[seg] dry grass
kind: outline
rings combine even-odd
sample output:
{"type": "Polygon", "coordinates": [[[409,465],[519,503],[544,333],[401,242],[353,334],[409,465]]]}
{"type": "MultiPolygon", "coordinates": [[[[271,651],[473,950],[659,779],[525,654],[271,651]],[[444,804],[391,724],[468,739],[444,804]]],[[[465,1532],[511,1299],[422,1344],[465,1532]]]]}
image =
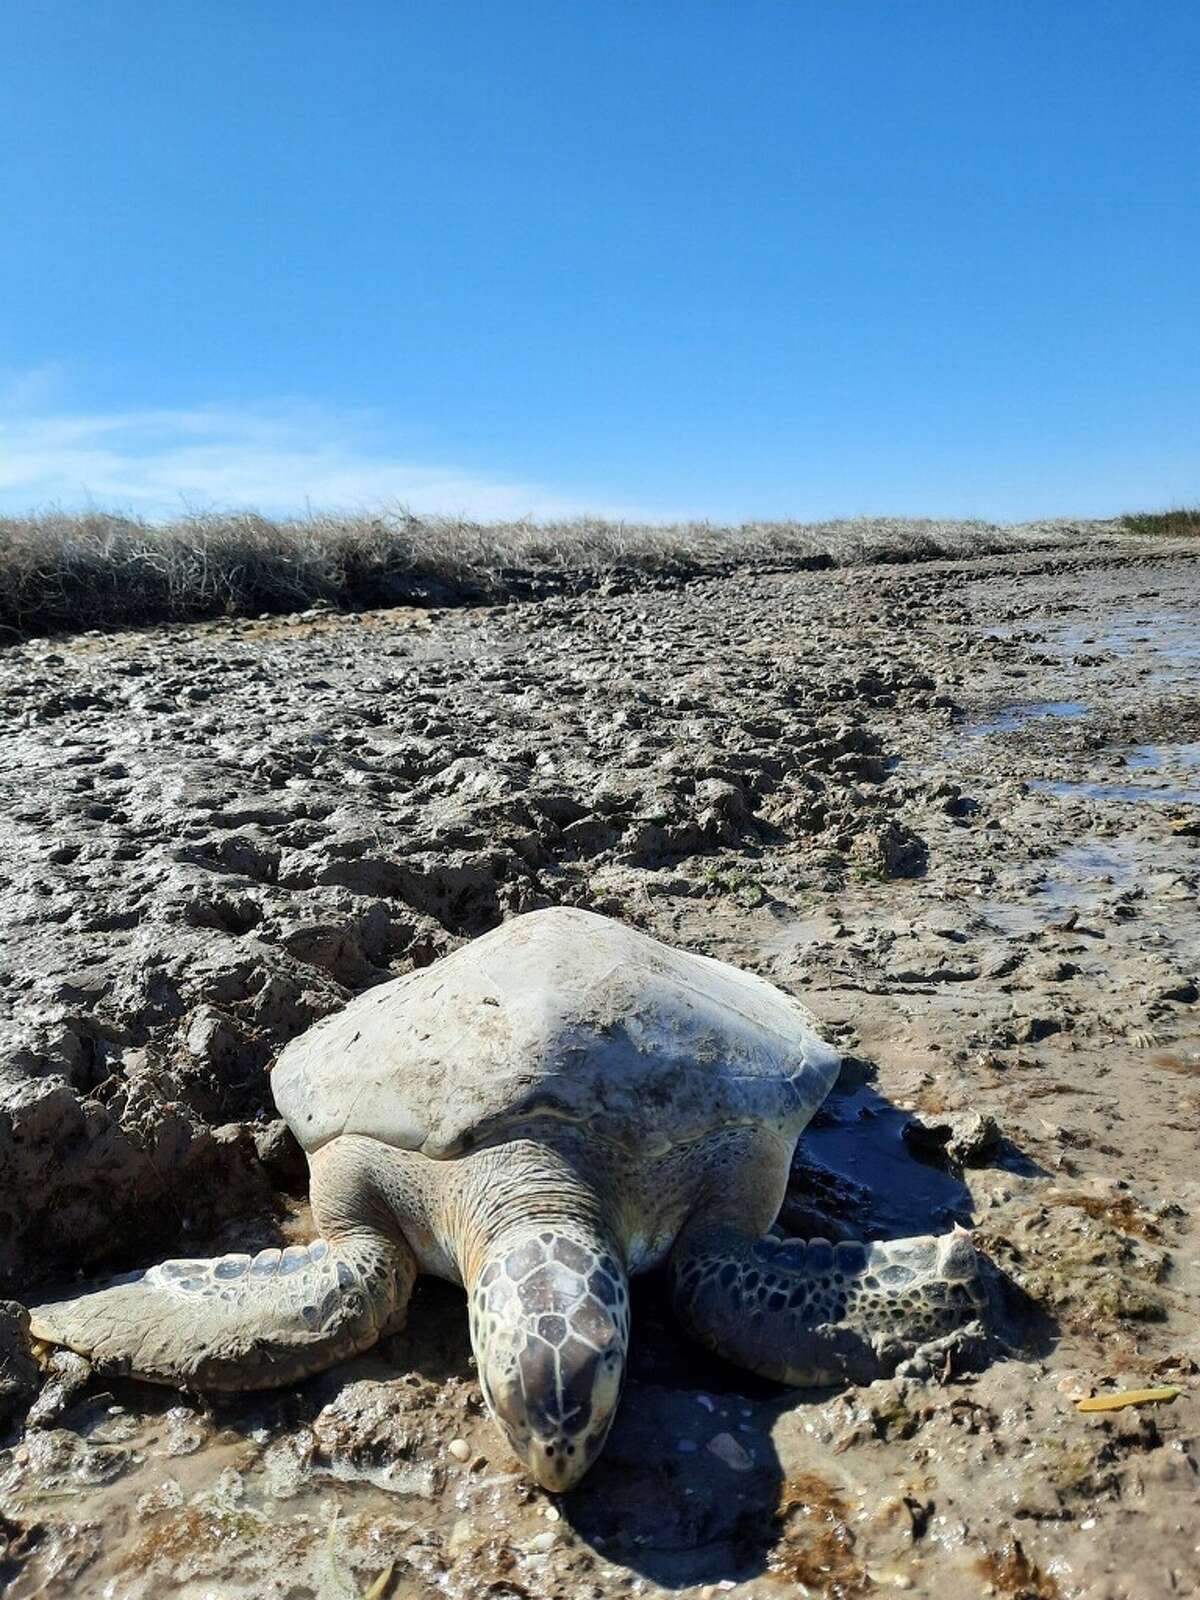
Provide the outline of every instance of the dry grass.
{"type": "Polygon", "coordinates": [[[353,609],[407,603],[448,604],[582,590],[607,580],[633,584],[760,564],[812,567],[964,556],[1067,543],[1114,532],[1113,524],[1051,522],[1002,527],[982,522],[868,519],[810,524],[786,523],[635,525],[591,519],[486,524],[396,511],[377,515],[312,514],[304,518],[273,520],[252,512],[192,515],[163,525],[101,512],[74,514],[53,511],[0,519],[0,637],[92,628],[113,628],[217,616],[291,612],[322,603],[353,609]]]}
{"type": "Polygon", "coordinates": [[[1122,516],[1121,521],[1128,532],[1143,536],[1200,537],[1200,508],[1187,508],[1181,507],[1154,513],[1132,513],[1122,516]]]}

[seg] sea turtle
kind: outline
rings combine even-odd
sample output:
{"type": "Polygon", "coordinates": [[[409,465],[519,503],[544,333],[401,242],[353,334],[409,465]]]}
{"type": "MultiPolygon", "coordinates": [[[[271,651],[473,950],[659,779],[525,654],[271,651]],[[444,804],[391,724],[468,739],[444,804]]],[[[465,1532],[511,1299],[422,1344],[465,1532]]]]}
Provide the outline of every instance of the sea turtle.
{"type": "Polygon", "coordinates": [[[782,1202],[797,1137],[833,1084],[840,1061],[799,1002],[758,976],[665,945],[615,920],[577,909],[549,909],[518,916],[433,965],[372,988],[286,1046],[272,1071],[275,1101],[309,1156],[315,1243],[205,1260],[171,1260],[98,1289],[33,1307],[32,1334],[85,1355],[100,1369],[205,1390],[263,1388],[302,1379],[400,1329],[416,1274],[424,1271],[465,1286],[482,1395],[516,1454],[542,1486],[561,1491],[577,1481],[601,1451],[619,1399],[629,1332],[628,1276],[666,1263],[674,1305],[684,1328],[715,1352],[756,1372],[795,1386],[869,1380],[980,1312],[984,1299],[978,1259],[965,1233],[873,1243],[781,1240],[768,1232],[782,1202]]]}

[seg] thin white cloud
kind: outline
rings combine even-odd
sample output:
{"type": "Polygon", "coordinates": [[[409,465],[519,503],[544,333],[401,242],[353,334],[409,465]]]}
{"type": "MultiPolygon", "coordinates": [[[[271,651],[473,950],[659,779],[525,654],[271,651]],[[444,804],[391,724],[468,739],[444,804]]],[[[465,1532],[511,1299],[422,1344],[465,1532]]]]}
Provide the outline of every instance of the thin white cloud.
{"type": "Polygon", "coordinates": [[[568,516],[587,512],[634,520],[646,514],[630,508],[585,504],[538,484],[495,480],[474,473],[410,461],[387,450],[368,418],[338,418],[312,407],[281,406],[273,410],[205,408],[83,413],[31,408],[30,401],[45,400],[56,375],[38,372],[0,387],[0,509],[21,512],[53,505],[69,510],[96,507],[161,519],[193,510],[253,508],[268,514],[402,505],[415,512],[459,514],[485,519],[568,516]]]}

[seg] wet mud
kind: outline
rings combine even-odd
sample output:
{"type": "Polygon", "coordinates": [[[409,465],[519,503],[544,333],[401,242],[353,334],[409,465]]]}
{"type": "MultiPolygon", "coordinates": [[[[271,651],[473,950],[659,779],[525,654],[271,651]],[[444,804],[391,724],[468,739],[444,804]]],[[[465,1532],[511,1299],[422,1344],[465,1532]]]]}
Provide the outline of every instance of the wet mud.
{"type": "Polygon", "coordinates": [[[1200,1168],[1200,550],[1136,545],[829,573],[756,572],[649,590],[447,612],[326,613],[20,644],[0,658],[0,1337],[0,1583],[11,1596],[521,1596],[937,1594],[1148,1600],[1200,1592],[1200,1168]],[[40,1286],[147,1264],[163,1253],[249,1248],[308,1236],[303,1163],[270,1103],[267,1069],[285,1040],[371,983],[431,960],[509,914],[553,902],[586,905],[752,969],[804,997],[846,1056],[840,1082],[802,1141],[779,1227],[803,1235],[886,1237],[969,1224],[993,1263],[994,1341],[931,1370],[844,1391],[785,1392],[685,1343],[657,1278],[638,1280],[626,1398],[605,1455],[578,1490],[556,1501],[524,1480],[482,1410],[460,1293],[422,1279],[404,1333],[289,1392],[216,1398],[35,1370],[18,1308],[40,1286]],[[1169,1383],[1172,1403],[1082,1415],[1080,1397],[1169,1383]]]}

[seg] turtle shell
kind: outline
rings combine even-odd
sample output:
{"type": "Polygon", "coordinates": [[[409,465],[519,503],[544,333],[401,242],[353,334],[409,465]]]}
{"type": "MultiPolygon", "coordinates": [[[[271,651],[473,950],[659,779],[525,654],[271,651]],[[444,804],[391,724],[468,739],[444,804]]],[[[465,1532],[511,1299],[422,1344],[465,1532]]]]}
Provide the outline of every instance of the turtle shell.
{"type": "Polygon", "coordinates": [[[763,1123],[798,1133],[834,1083],[840,1057],[816,1032],[810,1015],[799,1002],[763,979],[718,961],[679,951],[607,917],[560,907],[520,915],[430,966],[367,991],[290,1043],[278,1058],[271,1079],[278,1108],[309,1153],[342,1134],[364,1135],[434,1158],[452,1158],[497,1137],[514,1137],[528,1120],[546,1115],[586,1126],[595,1136],[650,1155],[729,1123],[763,1123]]]}

